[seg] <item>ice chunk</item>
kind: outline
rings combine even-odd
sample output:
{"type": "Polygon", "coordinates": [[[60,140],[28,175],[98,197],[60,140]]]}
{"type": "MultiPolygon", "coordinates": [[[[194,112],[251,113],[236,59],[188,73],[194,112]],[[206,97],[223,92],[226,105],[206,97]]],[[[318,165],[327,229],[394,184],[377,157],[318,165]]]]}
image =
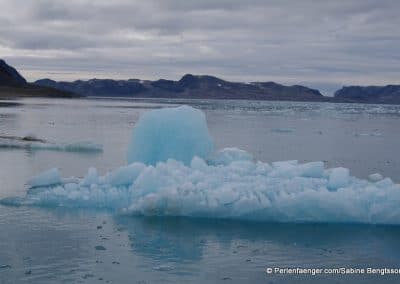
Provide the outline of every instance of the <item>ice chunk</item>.
{"type": "Polygon", "coordinates": [[[378,173],[375,173],[370,175],[369,174],[368,178],[370,181],[377,182],[383,179],[383,176],[382,175],[378,173]]]}
{"type": "Polygon", "coordinates": [[[297,174],[296,169],[298,162],[297,160],[291,160],[287,161],[281,161],[273,162],[272,164],[273,170],[270,175],[270,176],[279,177],[292,177],[296,175],[297,174]]]}
{"type": "Polygon", "coordinates": [[[205,161],[202,159],[196,156],[192,159],[190,167],[191,166],[192,169],[196,169],[202,171],[207,170],[208,167],[205,161]]]}
{"type": "Polygon", "coordinates": [[[249,161],[253,160],[253,156],[249,153],[243,150],[237,148],[231,147],[233,148],[226,148],[219,151],[210,158],[209,161],[210,164],[219,165],[227,165],[233,162],[234,161],[249,161]]]}
{"type": "Polygon", "coordinates": [[[87,186],[92,184],[96,184],[98,181],[97,169],[92,167],[88,169],[88,172],[84,179],[83,178],[82,185],[87,186]]]}
{"type": "Polygon", "coordinates": [[[52,168],[36,176],[31,178],[27,183],[31,188],[49,186],[59,184],[61,183],[61,178],[59,170],[56,168],[52,168]]]}
{"type": "Polygon", "coordinates": [[[150,111],[144,114],[139,120],[134,128],[131,142],[128,151],[128,163],[139,162],[149,165],[154,165],[158,162],[174,159],[189,165],[195,155],[205,160],[213,150],[213,143],[207,128],[205,116],[201,111],[188,106],[182,106],[175,108],[168,108],[150,111]]]}
{"type": "Polygon", "coordinates": [[[311,162],[303,164],[298,167],[298,175],[305,177],[312,177],[317,178],[322,177],[322,176],[324,172],[324,163],[320,161],[316,162],[311,162]]]}
{"type": "Polygon", "coordinates": [[[376,181],[376,186],[380,187],[378,188],[382,188],[391,187],[389,186],[393,185],[393,181],[389,178],[385,178],[381,180],[377,182],[376,181]]]}
{"type": "Polygon", "coordinates": [[[124,185],[128,185],[133,183],[145,167],[145,165],[141,163],[134,163],[127,166],[119,168],[110,173],[106,179],[111,185],[119,186],[124,185]]]}
{"type": "Polygon", "coordinates": [[[288,178],[297,176],[308,177],[322,177],[324,170],[324,166],[323,162],[312,162],[299,165],[297,160],[292,160],[288,161],[272,162],[273,170],[270,174],[270,176],[279,177],[284,177],[288,178]]]}
{"type": "Polygon", "coordinates": [[[337,189],[343,187],[347,185],[349,181],[349,170],[346,168],[339,167],[339,168],[333,168],[329,176],[329,180],[328,187],[331,189],[337,189]]]}
{"type": "Polygon", "coordinates": [[[272,166],[275,168],[279,168],[283,167],[294,166],[298,165],[298,161],[296,160],[288,160],[286,161],[276,161],[272,163],[272,166]]]}

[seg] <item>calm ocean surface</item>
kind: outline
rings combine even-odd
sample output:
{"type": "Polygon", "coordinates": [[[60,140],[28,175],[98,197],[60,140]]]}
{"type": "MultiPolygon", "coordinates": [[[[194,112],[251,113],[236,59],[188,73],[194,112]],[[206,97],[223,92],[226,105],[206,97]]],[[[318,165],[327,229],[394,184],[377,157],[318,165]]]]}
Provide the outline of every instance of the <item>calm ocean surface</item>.
{"type": "MultiPolygon", "coordinates": [[[[400,268],[400,227],[345,224],[279,224],[182,218],[152,218],[121,216],[112,212],[61,208],[13,207],[0,205],[0,283],[220,283],[399,283],[400,275],[289,275],[267,274],[265,269],[278,267],[331,268],[400,268]]],[[[363,178],[376,171],[400,183],[400,106],[315,103],[243,101],[159,100],[118,100],[96,99],[81,100],[45,99],[23,99],[14,101],[0,101],[0,135],[26,136],[31,135],[56,143],[94,142],[103,145],[103,152],[64,152],[58,151],[0,148],[0,198],[25,195],[26,189],[25,183],[32,176],[52,167],[59,167],[64,176],[83,176],[92,165],[104,173],[126,163],[126,151],[134,124],[143,113],[151,109],[186,104],[202,109],[206,113],[208,125],[217,148],[233,146],[249,151],[259,160],[270,162],[283,160],[324,161],[328,167],[342,166],[350,169],[352,175],[363,178]]]]}

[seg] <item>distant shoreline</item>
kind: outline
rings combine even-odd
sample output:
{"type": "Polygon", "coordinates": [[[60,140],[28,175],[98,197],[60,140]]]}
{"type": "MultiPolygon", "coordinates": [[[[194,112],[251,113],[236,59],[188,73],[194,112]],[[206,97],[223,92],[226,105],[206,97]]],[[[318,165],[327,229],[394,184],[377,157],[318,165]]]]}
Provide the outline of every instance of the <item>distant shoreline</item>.
{"type": "Polygon", "coordinates": [[[385,103],[363,102],[354,101],[334,100],[309,101],[301,100],[283,100],[249,99],[234,98],[232,99],[206,98],[181,98],[139,97],[115,96],[91,96],[69,97],[45,96],[1,96],[0,92],[0,107],[16,106],[20,103],[2,102],[5,101],[16,101],[20,99],[32,98],[45,99],[52,99],[85,100],[103,100],[138,101],[142,101],[147,102],[151,101],[158,102],[162,101],[163,102],[171,100],[171,103],[184,103],[188,101],[239,101],[272,102],[279,103],[279,102],[286,103],[284,102],[303,103],[320,103],[343,104],[349,104],[372,105],[388,105],[399,106],[400,103],[385,103]]]}
{"type": "Polygon", "coordinates": [[[175,100],[179,101],[180,100],[184,101],[187,100],[197,100],[226,101],[231,101],[229,100],[236,101],[257,101],[264,102],[262,101],[275,102],[295,102],[300,103],[304,102],[315,103],[334,103],[347,104],[345,103],[352,104],[363,104],[374,105],[372,104],[381,105],[400,105],[400,103],[387,103],[365,102],[355,101],[335,100],[334,97],[324,97],[328,100],[319,100],[321,101],[315,100],[314,101],[308,100],[287,100],[281,99],[283,100],[265,99],[250,99],[234,98],[230,99],[208,98],[176,98],[170,97],[172,98],[150,97],[133,97],[119,96],[121,97],[115,96],[88,96],[84,97],[77,98],[79,99],[98,99],[119,100],[123,99],[130,100],[175,100]]]}

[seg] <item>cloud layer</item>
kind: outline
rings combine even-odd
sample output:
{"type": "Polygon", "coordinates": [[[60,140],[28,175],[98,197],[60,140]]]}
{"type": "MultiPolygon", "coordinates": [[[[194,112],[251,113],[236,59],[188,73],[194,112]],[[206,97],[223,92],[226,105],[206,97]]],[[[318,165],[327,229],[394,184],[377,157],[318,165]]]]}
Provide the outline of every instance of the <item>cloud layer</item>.
{"type": "Polygon", "coordinates": [[[282,1],[192,0],[102,1],[0,0],[0,56],[14,65],[30,80],[46,77],[65,80],[97,77],[154,79],[159,77],[176,79],[185,73],[210,74],[237,81],[270,80],[288,84],[300,83],[319,88],[327,94],[341,85],[358,84],[377,84],[400,83],[400,33],[399,0],[372,1],[368,0],[350,1],[282,1]]]}

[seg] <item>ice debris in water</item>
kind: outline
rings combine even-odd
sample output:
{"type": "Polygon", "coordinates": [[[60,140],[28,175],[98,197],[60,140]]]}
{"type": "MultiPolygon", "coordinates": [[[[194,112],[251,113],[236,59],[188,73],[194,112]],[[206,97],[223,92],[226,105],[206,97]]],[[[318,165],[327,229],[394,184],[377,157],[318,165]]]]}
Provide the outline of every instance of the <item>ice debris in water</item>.
{"type": "Polygon", "coordinates": [[[377,137],[382,136],[382,133],[378,132],[374,132],[370,133],[355,133],[354,135],[358,137],[377,137]]]}
{"type": "MultiPolygon", "coordinates": [[[[53,206],[106,208],[129,214],[165,216],[182,216],[243,219],[266,221],[295,222],[348,222],[400,224],[400,186],[387,178],[375,183],[349,176],[348,170],[343,168],[325,169],[322,162],[314,162],[301,164],[296,161],[279,162],[271,164],[249,160],[222,159],[212,164],[198,157],[194,157],[189,166],[172,159],[158,163],[154,166],[136,163],[117,169],[103,176],[99,176],[94,168],[83,178],[75,181],[60,181],[55,173],[49,176],[48,185],[44,180],[45,175],[40,175],[39,182],[34,183],[36,187],[29,190],[25,198],[12,200],[8,199],[6,204],[53,206]]],[[[243,150],[238,150],[241,155],[243,150]]]]}
{"type": "Polygon", "coordinates": [[[280,133],[290,133],[294,132],[294,129],[288,128],[275,128],[270,130],[273,132],[280,133]]]}
{"type": "Polygon", "coordinates": [[[34,178],[29,183],[31,187],[24,198],[10,198],[1,200],[3,204],[48,206],[107,208],[125,214],[164,216],[182,216],[288,222],[350,222],[388,224],[400,224],[400,184],[394,184],[390,178],[376,179],[372,182],[351,176],[348,169],[342,168],[325,169],[323,162],[300,163],[296,160],[275,162],[271,164],[254,160],[251,154],[236,148],[227,148],[217,152],[209,152],[211,140],[206,129],[204,116],[190,106],[165,112],[154,111],[148,120],[141,120],[139,131],[135,128],[133,146],[138,147],[143,146],[147,151],[138,158],[138,149],[135,150],[129,165],[118,168],[104,175],[99,175],[95,168],[90,168],[86,176],[80,179],[61,179],[57,170],[53,169],[34,178]],[[189,140],[183,139],[183,128],[189,136],[189,140]],[[150,146],[144,144],[146,139],[157,139],[150,142],[150,146]],[[189,141],[196,144],[187,149],[189,141]],[[202,134],[193,139],[198,130],[202,134]],[[163,151],[156,153],[157,147],[161,147],[163,151]],[[158,126],[157,119],[163,120],[158,126]],[[196,121],[193,125],[187,122],[196,121]]]}
{"type": "Polygon", "coordinates": [[[376,173],[369,175],[368,178],[370,181],[376,182],[379,181],[383,179],[383,176],[382,175],[378,173],[376,173]]]}
{"type": "Polygon", "coordinates": [[[132,140],[128,150],[128,163],[137,162],[154,165],[158,162],[173,159],[189,164],[194,156],[205,158],[213,151],[213,143],[207,127],[205,115],[202,111],[186,106],[181,106],[176,108],[167,108],[155,110],[145,113],[139,120],[135,126],[133,131],[132,140]]]}
{"type": "Polygon", "coordinates": [[[30,149],[31,150],[50,150],[54,151],[77,152],[100,152],[103,150],[101,145],[90,142],[81,142],[66,144],[60,144],[48,142],[44,140],[35,138],[35,140],[29,136],[24,137],[6,136],[0,136],[0,148],[30,149]]]}
{"type": "Polygon", "coordinates": [[[237,148],[231,147],[233,148],[225,148],[211,156],[208,160],[210,164],[218,165],[218,164],[222,165],[226,165],[229,164],[234,161],[249,161],[253,160],[253,156],[249,153],[243,150],[237,148]]]}

